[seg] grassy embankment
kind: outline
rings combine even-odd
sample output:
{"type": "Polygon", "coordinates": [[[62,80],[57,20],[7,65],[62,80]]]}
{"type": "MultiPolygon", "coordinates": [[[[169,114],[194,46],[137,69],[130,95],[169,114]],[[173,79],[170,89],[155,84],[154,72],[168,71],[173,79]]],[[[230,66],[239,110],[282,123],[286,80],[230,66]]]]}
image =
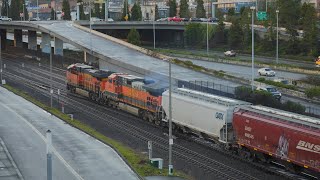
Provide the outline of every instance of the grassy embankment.
{"type": "MultiPolygon", "coordinates": [[[[114,148],[127,162],[141,177],[157,175],[164,176],[168,174],[168,172],[166,169],[160,170],[150,165],[147,157],[143,154],[136,152],[132,149],[124,145],[120,142],[114,140],[105,136],[99,132],[85,124],[75,119],[71,120],[69,116],[61,112],[57,108],[52,108],[42,103],[26,93],[9,85],[3,86],[10,91],[20,96],[36,105],[41,108],[47,111],[66,122],[72,126],[78,129],[107,144],[114,148]]],[[[193,178],[189,177],[181,172],[175,172],[173,175],[183,177],[189,179],[193,178]]]]}

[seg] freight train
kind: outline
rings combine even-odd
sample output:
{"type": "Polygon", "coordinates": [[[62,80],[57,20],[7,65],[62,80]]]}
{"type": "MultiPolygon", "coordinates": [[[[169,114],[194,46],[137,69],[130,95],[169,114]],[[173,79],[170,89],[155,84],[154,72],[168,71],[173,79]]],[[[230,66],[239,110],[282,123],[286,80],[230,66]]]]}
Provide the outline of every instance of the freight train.
{"type": "MultiPolygon", "coordinates": [[[[303,168],[309,169],[319,177],[320,171],[320,120],[315,118],[287,112],[267,107],[253,105],[247,102],[196,91],[184,88],[175,88],[172,92],[172,115],[173,129],[180,132],[196,134],[200,137],[213,141],[236,153],[249,160],[258,159],[265,162],[273,160],[280,161],[292,170],[299,171],[303,168]]],[[[153,123],[160,126],[167,126],[169,108],[169,91],[162,87],[158,87],[156,82],[148,81],[143,78],[123,73],[95,69],[91,66],[80,64],[72,64],[67,69],[67,89],[74,93],[78,93],[102,104],[126,111],[153,123]]]]}

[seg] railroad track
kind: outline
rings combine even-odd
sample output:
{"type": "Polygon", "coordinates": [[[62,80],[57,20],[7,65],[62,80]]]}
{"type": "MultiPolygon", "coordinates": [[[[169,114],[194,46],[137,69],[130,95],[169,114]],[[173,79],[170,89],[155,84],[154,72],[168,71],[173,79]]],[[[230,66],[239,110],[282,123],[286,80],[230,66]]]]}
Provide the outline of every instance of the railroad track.
{"type": "MultiPolygon", "coordinates": [[[[168,151],[168,140],[162,137],[156,136],[154,134],[124,121],[119,118],[112,116],[107,113],[101,113],[106,110],[110,111],[114,111],[113,109],[109,109],[105,107],[101,108],[101,106],[94,103],[90,102],[90,106],[86,105],[80,100],[74,97],[71,98],[66,91],[62,91],[60,100],[72,107],[74,109],[81,111],[85,110],[91,117],[95,117],[96,119],[105,123],[109,126],[113,126],[113,127],[122,131],[122,133],[125,133],[137,138],[141,141],[146,142],[152,140],[154,145],[165,151],[168,151]],[[99,110],[103,109],[104,111],[99,110]]],[[[252,176],[218,162],[201,154],[197,153],[177,144],[174,144],[173,151],[174,155],[194,164],[201,168],[202,168],[218,177],[225,179],[257,179],[252,176]]],[[[32,79],[37,79],[37,81],[32,80],[25,77],[21,77],[21,74],[25,73],[25,71],[19,75],[17,75],[10,72],[5,72],[5,77],[12,80],[17,81],[29,87],[30,88],[35,89],[40,93],[50,98],[49,88],[48,83],[42,83],[48,81],[48,79],[40,75],[37,75],[27,71],[27,75],[32,77],[32,79]]],[[[55,88],[60,88],[66,84],[56,82],[55,88]]],[[[126,118],[130,117],[131,116],[126,116],[126,118]]],[[[19,70],[14,68],[13,68],[15,70],[19,70]]]]}
{"type": "MultiPolygon", "coordinates": [[[[188,149],[182,146],[177,146],[175,143],[174,148],[178,149],[178,152],[173,152],[174,155],[181,157],[187,160],[196,164],[200,167],[206,169],[210,172],[214,172],[218,169],[228,169],[228,173],[232,172],[236,169],[233,169],[209,158],[204,156],[201,154],[196,154],[188,149]],[[206,164],[213,164],[215,168],[211,168],[206,164]],[[185,152],[186,155],[181,154],[180,152],[185,152]],[[201,160],[195,161],[196,158],[201,160]],[[207,162],[205,164],[202,162],[207,162]]],[[[36,67],[30,68],[24,67],[25,70],[21,70],[20,68],[12,68],[16,71],[22,72],[25,76],[27,74],[32,77],[38,79],[38,84],[45,82],[48,84],[36,85],[39,87],[49,87],[48,78],[49,80],[48,72],[41,69],[34,70],[36,67]],[[43,75],[33,74],[35,73],[39,73],[43,75]],[[34,73],[29,72],[34,71],[34,73]]],[[[169,149],[161,144],[168,144],[168,140],[160,137],[155,136],[151,138],[152,135],[140,131],[143,129],[136,129],[135,133],[136,132],[143,133],[150,138],[144,138],[140,137],[140,139],[147,141],[152,139],[155,142],[160,142],[155,144],[157,146],[166,151],[169,149]]],[[[224,151],[217,147],[212,144],[204,143],[199,139],[194,139],[193,141],[211,148],[217,151],[224,153],[224,154],[239,160],[244,160],[239,157],[225,151],[224,151]]],[[[85,99],[81,96],[73,95],[77,98],[81,97],[82,103],[90,103],[90,107],[94,106],[98,108],[95,108],[96,109],[114,114],[115,109],[110,109],[103,106],[100,106],[85,99]]],[[[57,82],[53,81],[54,88],[58,89],[62,89],[62,95],[67,100],[69,95],[63,90],[65,87],[65,83],[60,83],[65,81],[62,75],[60,77],[55,79],[61,82],[57,82]]],[[[122,112],[117,112],[117,115],[127,118],[132,118],[142,121],[142,119],[131,116],[126,113],[122,112]]],[[[266,168],[260,164],[254,163],[250,163],[260,169],[266,168]]],[[[240,179],[242,172],[239,171],[234,173],[238,179],[240,179]]],[[[54,68],[56,72],[65,73],[65,70],[57,68],[54,68]]],[[[294,178],[291,176],[287,176],[280,173],[274,173],[280,175],[281,175],[287,178],[294,178]]],[[[49,70],[49,66],[41,66],[42,69],[44,67],[49,70]]],[[[110,114],[103,114],[103,116],[108,116],[110,119],[110,114]]],[[[254,177],[246,177],[244,178],[249,179],[254,179],[254,177]]],[[[128,127],[128,123],[123,125],[128,127]]],[[[29,81],[31,80],[24,79],[24,81],[29,81]]],[[[138,127],[130,127],[134,129],[138,127]]],[[[128,132],[128,129],[123,131],[128,132]]],[[[32,84],[37,84],[35,83],[29,83],[32,84]]],[[[273,172],[268,170],[266,171],[273,172]]],[[[56,74],[53,75],[57,76],[56,74]]],[[[228,178],[232,179],[231,177],[228,178]]]]}
{"type": "MultiPolygon", "coordinates": [[[[112,119],[116,124],[112,124],[115,128],[120,129],[128,134],[135,137],[144,142],[151,140],[154,142],[154,145],[165,151],[168,151],[168,147],[162,144],[168,144],[168,140],[158,136],[155,136],[147,131],[124,121],[117,117],[109,115],[115,113],[115,110],[102,106],[96,104],[81,96],[71,94],[75,98],[70,98],[70,94],[65,91],[65,70],[59,68],[53,67],[54,71],[53,86],[54,89],[60,89],[62,101],[69,104],[78,104],[75,108],[82,112],[85,109],[95,113],[91,114],[101,121],[107,121],[100,117],[108,117],[108,119],[112,119]],[[78,109],[79,105],[83,107],[83,109],[78,109]],[[83,104],[88,104],[89,102],[90,106],[86,106],[83,104]],[[102,112],[109,112],[107,113],[98,114],[102,112]],[[122,123],[122,128],[118,126],[122,123]]],[[[256,179],[256,178],[230,167],[196,152],[182,146],[175,144],[173,153],[174,155],[193,163],[211,173],[218,173],[222,179],[222,177],[230,179],[256,179]],[[228,175],[232,173],[232,176],[228,175]]],[[[35,66],[31,68],[26,66],[22,69],[16,66],[12,68],[15,72],[15,74],[27,75],[37,80],[37,82],[28,80],[27,77],[21,80],[29,83],[39,88],[49,90],[49,81],[48,83],[49,76],[47,71],[39,68],[46,68],[49,72],[49,66],[43,65],[41,67],[35,66]],[[46,82],[46,84],[42,83],[46,82]]],[[[192,140],[192,141],[205,146],[213,150],[221,153],[234,159],[245,162],[261,170],[273,173],[286,178],[293,179],[304,179],[300,176],[281,172],[274,172],[275,168],[266,168],[263,164],[251,162],[245,160],[240,157],[222,149],[214,144],[206,142],[198,138],[190,138],[189,136],[181,135],[181,137],[192,140]]],[[[117,111],[116,114],[122,118],[132,118],[135,120],[144,121],[139,118],[132,116],[125,112],[117,111]]],[[[16,64],[21,64],[21,62],[13,62],[16,64]]],[[[16,76],[15,78],[20,78],[13,74],[12,73],[11,76],[16,76]]],[[[41,93],[49,93],[44,91],[41,93]]],[[[152,124],[152,126],[157,127],[157,126],[152,124]]]]}

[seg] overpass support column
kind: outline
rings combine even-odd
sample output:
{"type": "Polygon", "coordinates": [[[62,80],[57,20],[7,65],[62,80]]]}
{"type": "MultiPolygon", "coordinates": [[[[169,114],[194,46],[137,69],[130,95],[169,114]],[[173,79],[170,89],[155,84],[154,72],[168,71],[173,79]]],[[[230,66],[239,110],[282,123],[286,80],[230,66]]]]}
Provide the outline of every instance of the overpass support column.
{"type": "Polygon", "coordinates": [[[93,63],[98,63],[98,61],[96,61],[96,58],[94,56],[89,53],[84,51],[84,62],[86,62],[90,64],[93,63]]]}
{"type": "Polygon", "coordinates": [[[2,29],[0,30],[1,40],[1,46],[2,50],[5,50],[6,49],[7,35],[7,30],[6,29],[2,29]]]}
{"type": "Polygon", "coordinates": [[[22,47],[23,46],[22,39],[22,30],[20,29],[14,29],[14,47],[22,47]]]}
{"type": "Polygon", "coordinates": [[[57,55],[63,56],[63,41],[59,39],[56,37],[54,37],[54,54],[57,55]]]}
{"type": "Polygon", "coordinates": [[[35,31],[30,31],[29,29],[28,34],[28,49],[33,50],[37,50],[37,32],[35,31]]]}
{"type": "Polygon", "coordinates": [[[49,54],[51,49],[51,39],[50,34],[46,33],[42,33],[41,49],[43,53],[45,53],[49,54]]]}
{"type": "Polygon", "coordinates": [[[215,16],[216,10],[216,5],[213,3],[211,3],[212,9],[212,18],[213,18],[217,17],[215,16]]]}

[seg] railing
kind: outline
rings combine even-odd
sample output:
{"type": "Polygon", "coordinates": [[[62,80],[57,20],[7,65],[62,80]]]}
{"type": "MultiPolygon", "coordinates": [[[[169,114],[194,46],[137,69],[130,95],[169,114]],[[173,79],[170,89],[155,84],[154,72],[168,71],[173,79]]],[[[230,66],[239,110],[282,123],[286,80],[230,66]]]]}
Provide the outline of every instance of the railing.
{"type": "Polygon", "coordinates": [[[234,98],[235,94],[235,91],[236,87],[225,86],[225,85],[213,83],[214,82],[204,81],[188,81],[190,82],[184,81],[178,81],[178,87],[183,87],[194,90],[211,94],[219,95],[227,97],[234,98]]]}

